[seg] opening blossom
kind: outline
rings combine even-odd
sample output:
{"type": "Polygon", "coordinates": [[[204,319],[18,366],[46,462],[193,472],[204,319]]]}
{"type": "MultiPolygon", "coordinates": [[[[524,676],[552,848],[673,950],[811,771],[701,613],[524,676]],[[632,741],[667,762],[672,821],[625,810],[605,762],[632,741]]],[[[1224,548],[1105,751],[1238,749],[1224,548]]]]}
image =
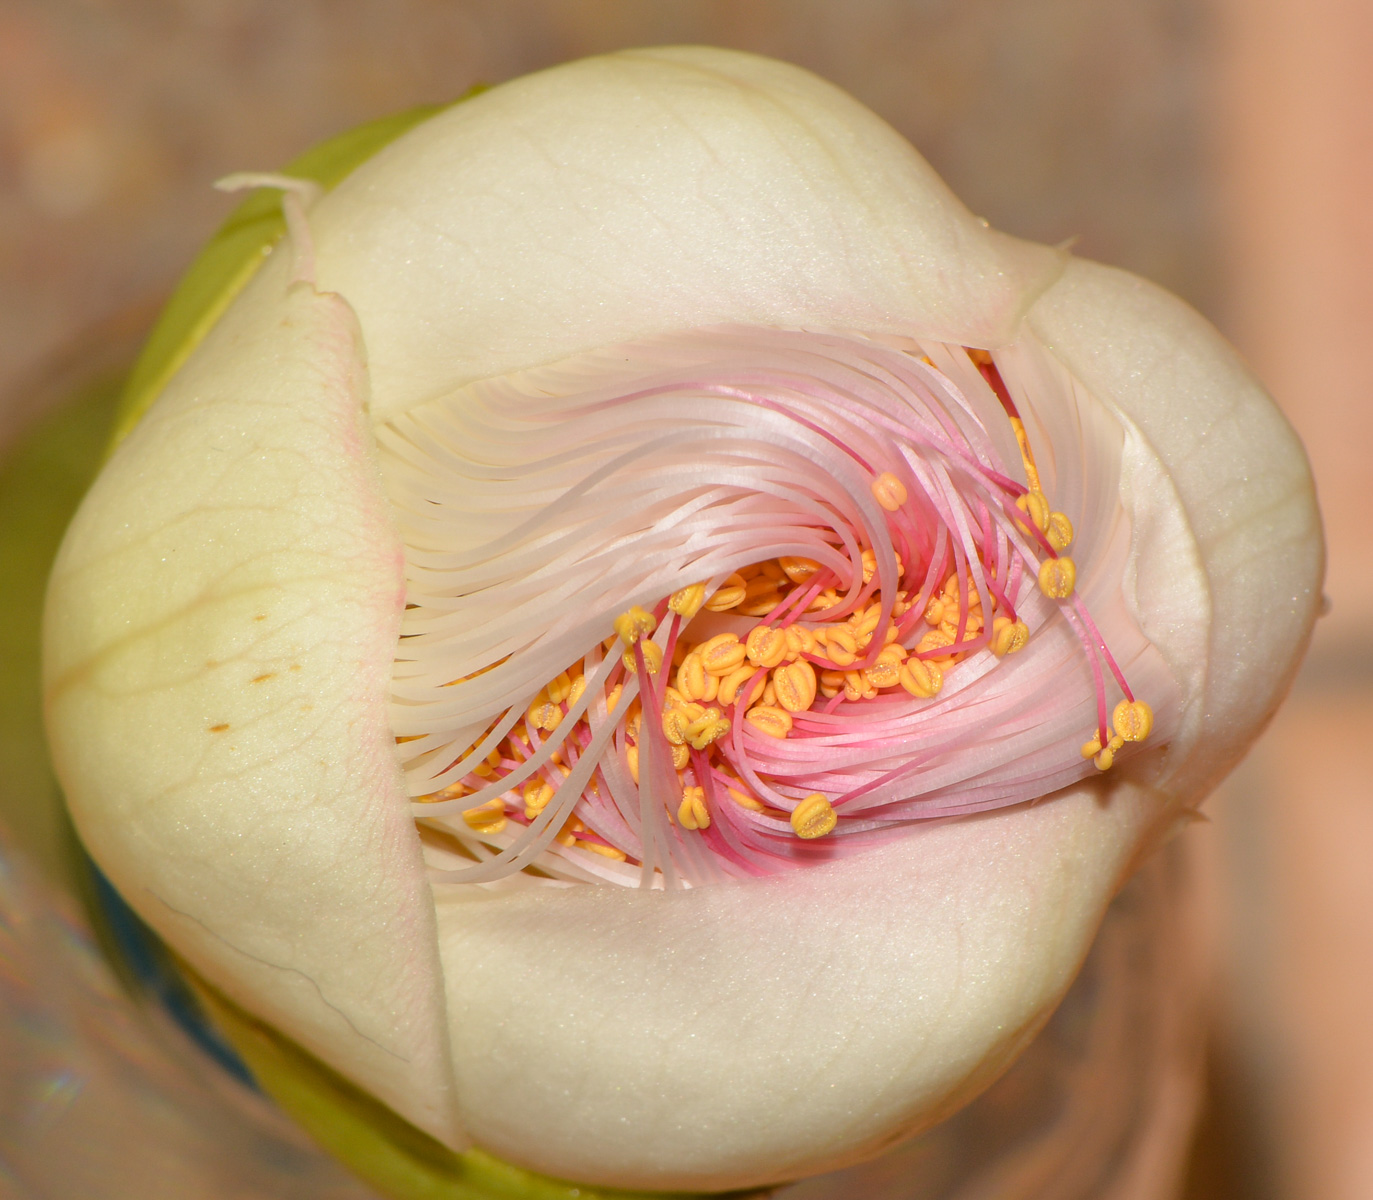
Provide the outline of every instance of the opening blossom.
{"type": "Polygon", "coordinates": [[[1318,605],[1322,542],[1307,463],[1287,424],[1230,349],[1185,305],[1139,278],[997,233],[968,213],[905,142],[852,99],[799,69],[730,51],[673,47],[586,60],[496,87],[417,126],[312,204],[118,448],[71,528],[49,586],[46,701],[53,752],[81,838],[123,895],[203,978],[435,1138],[563,1178],[624,1187],[714,1190],[787,1180],[859,1160],[943,1116],[991,1081],[1048,1017],[1130,866],[1202,798],[1256,736],[1288,685],[1318,605]]]}

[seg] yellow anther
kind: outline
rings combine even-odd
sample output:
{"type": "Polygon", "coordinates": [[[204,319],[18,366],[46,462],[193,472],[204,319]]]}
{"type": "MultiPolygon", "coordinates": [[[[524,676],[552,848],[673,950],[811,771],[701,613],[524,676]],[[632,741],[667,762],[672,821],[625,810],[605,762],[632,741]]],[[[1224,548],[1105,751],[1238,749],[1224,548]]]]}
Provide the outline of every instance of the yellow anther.
{"type": "Polygon", "coordinates": [[[564,824],[559,833],[555,836],[554,840],[565,847],[572,847],[576,841],[576,834],[585,831],[585,824],[578,818],[574,817],[569,818],[564,824]]]}
{"type": "Polygon", "coordinates": [[[785,574],[793,583],[804,583],[812,577],[820,568],[820,564],[808,558],[791,556],[785,556],[778,559],[778,563],[785,574]]]}
{"type": "Polygon", "coordinates": [[[623,690],[622,685],[616,684],[607,695],[606,702],[608,713],[613,713],[621,698],[623,690]]]}
{"type": "Polygon", "coordinates": [[[1006,617],[996,617],[994,621],[989,647],[997,657],[1003,657],[1008,654],[1017,652],[1027,644],[1029,636],[1028,627],[1019,619],[1013,621],[1006,617]]]}
{"type": "Polygon", "coordinates": [[[616,861],[624,861],[628,858],[625,852],[615,847],[595,841],[576,839],[575,843],[576,848],[594,853],[616,861]]]}
{"type": "Polygon", "coordinates": [[[719,680],[717,696],[715,698],[720,705],[727,707],[733,704],[738,700],[741,690],[757,672],[758,668],[746,665],[719,680]]]}
{"type": "Polygon", "coordinates": [[[857,635],[873,633],[882,620],[882,603],[874,602],[865,609],[851,614],[847,622],[857,635]]]}
{"type": "Polygon", "coordinates": [[[628,745],[625,749],[627,764],[631,777],[636,785],[639,783],[639,752],[637,746],[633,745],[628,745]]]}
{"type": "Polygon", "coordinates": [[[674,745],[670,747],[671,755],[674,769],[678,771],[682,771],[686,768],[690,761],[690,749],[686,744],[674,745]]]}
{"type": "Polygon", "coordinates": [[[807,606],[806,612],[826,610],[840,603],[840,597],[833,587],[825,589],[814,598],[807,606]]]}
{"type": "MultiPolygon", "coordinates": [[[[640,647],[644,660],[645,669],[649,675],[656,675],[661,668],[663,661],[663,650],[657,643],[647,640],[640,642],[640,647]]],[[[622,660],[626,670],[633,672],[637,671],[636,651],[632,648],[625,651],[622,660]]]]}
{"type": "MultiPolygon", "coordinates": [[[[946,602],[942,595],[936,595],[931,597],[925,608],[924,619],[931,627],[938,627],[943,621],[945,616],[946,602]]],[[[955,603],[951,607],[954,614],[957,614],[957,607],[955,603]]]]}
{"type": "Polygon", "coordinates": [[[791,732],[793,725],[791,714],[783,709],[770,705],[757,705],[747,712],[746,719],[758,732],[777,738],[784,738],[791,732]]]}
{"type": "Polygon", "coordinates": [[[662,726],[664,734],[668,742],[673,745],[684,745],[687,740],[687,730],[691,723],[691,717],[683,710],[679,708],[670,708],[663,713],[662,720],[662,726]]]}
{"type": "Polygon", "coordinates": [[[834,698],[843,689],[844,679],[844,673],[836,670],[824,670],[819,673],[818,680],[818,689],[821,695],[828,699],[834,698]]]}
{"type": "Polygon", "coordinates": [[[768,559],[761,564],[761,574],[779,584],[789,579],[778,559],[768,559]]]}
{"type": "Polygon", "coordinates": [[[787,652],[786,657],[795,658],[805,654],[815,654],[817,647],[817,642],[813,633],[808,629],[799,625],[790,625],[785,631],[787,646],[787,652]]]}
{"type": "Polygon", "coordinates": [[[493,834],[501,832],[507,825],[503,802],[497,798],[481,805],[464,811],[463,818],[470,828],[479,833],[493,834]]]}
{"type": "Polygon", "coordinates": [[[731,800],[742,807],[751,811],[760,812],[765,811],[767,806],[751,794],[729,786],[727,793],[731,800]]]}
{"type": "Polygon", "coordinates": [[[719,679],[706,671],[699,653],[691,652],[683,661],[677,672],[676,679],[676,689],[692,701],[710,701],[715,699],[719,686],[719,679]]]}
{"type": "Polygon", "coordinates": [[[534,728],[550,732],[557,728],[564,715],[561,707],[550,699],[546,690],[542,688],[526,712],[526,721],[534,728]]]}
{"type": "Polygon", "coordinates": [[[905,649],[898,644],[889,644],[880,652],[875,663],[864,672],[868,683],[875,688],[883,688],[898,685],[901,667],[907,656],[905,649]]]}
{"type": "Polygon", "coordinates": [[[1140,700],[1130,701],[1122,700],[1113,709],[1112,722],[1115,732],[1123,741],[1138,742],[1146,739],[1152,729],[1153,715],[1151,707],[1145,702],[1140,700]]]}
{"type": "Polygon", "coordinates": [[[1089,759],[1095,756],[1101,751],[1102,747],[1099,734],[1094,734],[1092,738],[1086,742],[1081,747],[1081,756],[1085,759],[1089,759]]]}
{"type": "Polygon", "coordinates": [[[776,693],[774,684],[770,676],[767,676],[763,691],[759,694],[758,698],[761,703],[766,706],[776,706],[776,693]]]}
{"type": "Polygon", "coordinates": [[[553,797],[555,791],[550,783],[538,778],[531,778],[525,782],[522,793],[526,818],[532,820],[546,807],[553,797]]]}
{"type": "Polygon", "coordinates": [[[790,815],[790,822],[795,833],[803,839],[812,839],[824,836],[833,831],[837,824],[837,815],[828,799],[820,793],[812,793],[800,802],[790,815]]]}
{"type": "Polygon", "coordinates": [[[689,620],[696,616],[705,603],[706,593],[706,582],[700,582],[675,591],[669,599],[668,606],[670,611],[679,615],[685,620],[689,620]]]}
{"type": "Polygon", "coordinates": [[[832,626],[827,630],[824,647],[826,658],[837,667],[847,667],[857,659],[858,643],[851,630],[843,626],[832,626]]]}
{"type": "Polygon", "coordinates": [[[585,691],[587,686],[587,681],[584,674],[579,673],[572,681],[567,700],[569,708],[576,705],[581,698],[585,691]]]}
{"type": "Polygon", "coordinates": [[[953,634],[942,627],[940,629],[930,630],[923,635],[918,642],[916,648],[917,653],[928,653],[946,648],[953,645],[955,640],[953,634]]]}
{"type": "Polygon", "coordinates": [[[631,647],[642,638],[650,634],[656,629],[657,623],[651,613],[636,605],[614,619],[613,626],[616,633],[625,645],[631,647]]]}
{"type": "Polygon", "coordinates": [[[572,689],[572,680],[565,670],[557,676],[545,686],[545,690],[550,700],[556,704],[561,704],[570,697],[572,689]]]}
{"type": "Polygon", "coordinates": [[[1110,769],[1113,764],[1115,754],[1124,745],[1124,740],[1118,736],[1113,736],[1105,747],[1096,754],[1093,760],[1098,770],[1105,771],[1110,769]]]}
{"type": "Polygon", "coordinates": [[[1076,579],[1075,565],[1071,557],[1061,556],[1054,559],[1047,559],[1040,565],[1038,577],[1040,589],[1048,597],[1054,599],[1064,599],[1071,595],[1075,587],[1076,579]]]}
{"type": "Polygon", "coordinates": [[[1074,529],[1071,521],[1064,513],[1056,511],[1050,514],[1046,537],[1050,544],[1056,551],[1061,552],[1072,543],[1074,536],[1074,529]]]}
{"type": "Polygon", "coordinates": [[[869,583],[876,572],[876,554],[871,548],[863,550],[861,555],[862,573],[863,584],[869,583]]]}
{"type": "Polygon", "coordinates": [[[449,785],[438,792],[420,796],[415,798],[420,803],[436,803],[456,798],[460,798],[467,793],[466,787],[459,782],[449,785]]]}
{"type": "Polygon", "coordinates": [[[872,494],[881,507],[890,512],[896,512],[907,500],[907,489],[900,479],[890,472],[884,472],[875,478],[871,485],[872,494]]]}
{"type": "Polygon", "coordinates": [[[932,698],[942,689],[943,673],[935,664],[915,658],[909,658],[901,665],[898,681],[907,692],[918,698],[932,698]]]}
{"type": "Polygon", "coordinates": [[[756,666],[769,669],[778,666],[786,656],[788,648],[787,634],[782,630],[765,625],[758,625],[749,632],[745,645],[748,660],[756,666]]]}
{"type": "Polygon", "coordinates": [[[1021,495],[1016,501],[1016,506],[1029,517],[1035,529],[1043,531],[1048,528],[1050,517],[1050,507],[1047,499],[1042,492],[1035,490],[1021,495]]]}
{"type": "Polygon", "coordinates": [[[693,748],[699,751],[726,734],[731,727],[729,719],[723,717],[717,708],[708,708],[701,717],[691,723],[686,730],[687,740],[693,748]]]}
{"type": "Polygon", "coordinates": [[[814,668],[804,659],[773,670],[772,681],[777,702],[782,708],[792,713],[808,710],[815,698],[818,684],[814,668]]]}
{"type": "Polygon", "coordinates": [[[848,672],[844,673],[844,690],[846,699],[852,702],[875,697],[877,693],[876,688],[869,682],[865,671],[848,672]]]}
{"type": "Polygon", "coordinates": [[[707,673],[719,677],[726,676],[739,668],[744,662],[747,656],[747,648],[734,633],[724,633],[712,638],[700,646],[696,652],[707,673]]]}
{"type": "Polygon", "coordinates": [[[750,616],[765,616],[781,602],[781,596],[777,582],[765,576],[760,576],[748,583],[745,596],[736,608],[740,614],[750,616]]]}
{"type": "Polygon", "coordinates": [[[705,798],[704,789],[700,787],[686,787],[677,811],[678,821],[683,828],[690,830],[698,830],[708,828],[710,824],[710,817],[705,798]]]}
{"type": "Polygon", "coordinates": [[[715,592],[706,602],[706,609],[711,612],[727,612],[744,598],[744,590],[748,586],[739,571],[735,571],[715,592]]]}

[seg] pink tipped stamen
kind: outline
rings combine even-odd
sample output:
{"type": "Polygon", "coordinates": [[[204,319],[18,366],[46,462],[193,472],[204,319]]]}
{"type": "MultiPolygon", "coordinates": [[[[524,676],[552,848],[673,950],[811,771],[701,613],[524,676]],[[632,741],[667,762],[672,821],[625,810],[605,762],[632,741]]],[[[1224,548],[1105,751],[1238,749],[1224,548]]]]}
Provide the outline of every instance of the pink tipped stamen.
{"type": "Polygon", "coordinates": [[[1135,699],[1081,592],[1040,594],[1040,568],[1061,555],[1016,502],[1040,487],[1024,422],[995,361],[948,347],[930,350],[958,379],[914,354],[849,337],[707,331],[606,357],[607,384],[578,371],[472,385],[461,406],[406,414],[381,435],[399,461],[390,485],[405,513],[412,588],[396,678],[395,723],[421,820],[452,835],[457,852],[475,860],[440,877],[479,883],[531,867],[551,877],[669,888],[804,864],[921,821],[1023,803],[1075,781],[1092,768],[1078,751],[1084,726],[1110,740],[1108,677],[1127,702],[1135,699]],[[655,629],[626,646],[608,641],[612,619],[641,604],[655,629]],[[818,794],[834,809],[832,832],[793,823],[818,794]],[[668,597],[708,580],[706,608],[685,617],[668,597]],[[788,639],[784,658],[748,640],[759,626],[788,639]],[[1039,662],[1059,672],[1084,663],[1082,687],[1046,680],[1039,662]],[[1017,445],[1033,487],[1014,479],[1001,453],[1017,445]],[[519,707],[504,701],[542,677],[553,681],[519,707]],[[722,667],[689,666],[723,637],[722,667]],[[425,463],[436,445],[450,450],[431,470],[425,463]],[[462,535],[447,547],[444,519],[462,535]],[[431,644],[445,665],[424,666],[431,644]]]}

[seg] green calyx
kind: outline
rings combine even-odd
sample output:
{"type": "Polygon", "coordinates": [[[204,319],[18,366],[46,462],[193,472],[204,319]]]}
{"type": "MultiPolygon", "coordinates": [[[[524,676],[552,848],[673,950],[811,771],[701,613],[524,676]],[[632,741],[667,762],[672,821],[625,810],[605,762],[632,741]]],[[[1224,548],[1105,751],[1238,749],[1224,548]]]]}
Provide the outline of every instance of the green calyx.
{"type": "MultiPolygon", "coordinates": [[[[204,1011],[235,1050],[261,1088],[322,1147],[363,1180],[393,1200],[696,1200],[682,1193],[648,1193],[603,1189],[553,1180],[509,1165],[476,1148],[458,1154],[423,1133],[271,1028],[245,1012],[176,963],[204,1011]]],[[[247,196],[201,251],[172,294],[120,392],[111,425],[109,398],[115,385],[105,385],[103,404],[84,400],[60,417],[97,441],[108,430],[107,453],[129,433],[260,266],[286,230],[278,193],[262,189],[247,196]]],[[[329,191],[357,167],[405,132],[444,108],[430,105],[367,123],[313,148],[284,168],[282,174],[312,180],[329,191]]],[[[45,578],[56,543],[42,546],[43,563],[34,570],[36,579],[45,578]]],[[[41,587],[26,597],[36,623],[41,587]]],[[[61,505],[63,525],[74,507],[75,493],[61,505]]],[[[81,459],[82,472],[96,468],[92,452],[81,459]]],[[[36,695],[31,696],[33,723],[38,721],[36,695]]],[[[484,90],[478,86],[456,102],[484,90]]]]}
{"type": "Polygon", "coordinates": [[[697,1200],[681,1193],[641,1193],[597,1188],[553,1180],[510,1165],[474,1148],[459,1155],[422,1133],[267,1026],[242,1011],[202,983],[194,983],[201,1003],[261,1085],[318,1143],[368,1183],[394,1200],[697,1200]]]}

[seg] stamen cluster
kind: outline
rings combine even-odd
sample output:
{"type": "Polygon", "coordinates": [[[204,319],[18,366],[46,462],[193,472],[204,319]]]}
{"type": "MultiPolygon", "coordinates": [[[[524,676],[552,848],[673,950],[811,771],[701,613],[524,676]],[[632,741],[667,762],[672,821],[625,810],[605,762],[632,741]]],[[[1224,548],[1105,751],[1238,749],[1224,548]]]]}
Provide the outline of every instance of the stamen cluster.
{"type": "MultiPolygon", "coordinates": [[[[620,545],[637,543],[648,570],[635,591],[675,574],[679,585],[605,613],[595,641],[519,704],[496,704],[460,748],[444,750],[433,735],[397,735],[419,781],[417,819],[446,833],[473,865],[453,873],[476,882],[526,868],[545,875],[667,886],[733,874],[760,874],[827,855],[917,820],[1030,799],[1008,768],[1028,763],[1033,791],[1080,774],[1084,756],[1106,770],[1124,744],[1148,736],[1153,714],[1130,690],[1076,590],[1072,521],[1047,502],[1021,415],[990,355],[951,346],[920,354],[861,343],[861,357],[840,363],[853,378],[811,380],[795,368],[814,354],[813,339],[775,333],[772,371],[732,361],[733,336],[716,333],[719,364],[667,382],[644,371],[612,403],[622,420],[608,452],[578,455],[574,438],[560,457],[582,463],[581,480],[549,494],[544,511],[566,507],[572,528],[594,491],[631,474],[658,511],[620,545]],[[684,392],[731,412],[725,447],[705,445],[707,464],[676,484],[654,474],[655,433],[643,410],[684,392]],[[1090,670],[1091,692],[1044,698],[1037,732],[1023,688],[995,686],[1006,659],[1065,626],[1090,670]],[[1095,735],[1080,755],[1064,750],[1057,726],[1096,702],[1095,735]],[[997,453],[996,423],[1013,435],[1027,482],[1014,480],[997,453]],[[673,529],[677,558],[655,571],[653,544],[664,528],[673,529]],[[1103,664],[1124,696],[1109,723],[1103,664]],[[779,431],[760,447],[757,425],[779,431]],[[762,555],[770,525],[777,554],[762,555]]],[[[451,694],[491,688],[529,649],[515,646],[440,685],[451,694]]],[[[526,521],[488,542],[482,564],[543,539],[538,523],[526,521]]],[[[603,414],[608,404],[596,393],[574,397],[558,414],[560,424],[603,414]]]]}

